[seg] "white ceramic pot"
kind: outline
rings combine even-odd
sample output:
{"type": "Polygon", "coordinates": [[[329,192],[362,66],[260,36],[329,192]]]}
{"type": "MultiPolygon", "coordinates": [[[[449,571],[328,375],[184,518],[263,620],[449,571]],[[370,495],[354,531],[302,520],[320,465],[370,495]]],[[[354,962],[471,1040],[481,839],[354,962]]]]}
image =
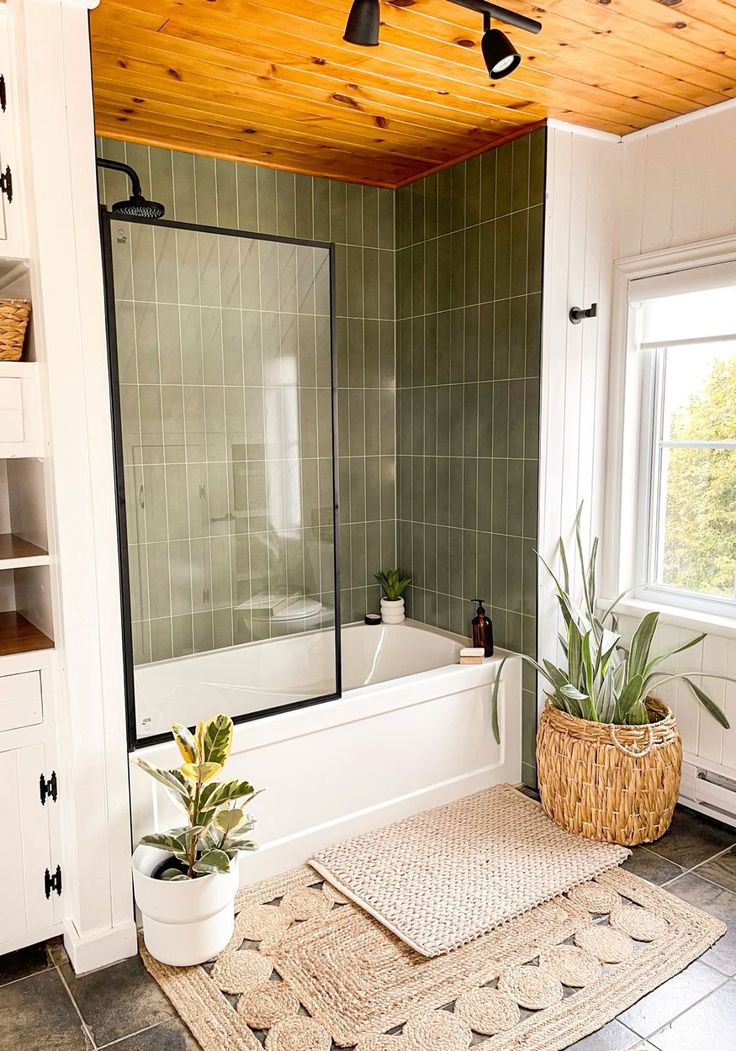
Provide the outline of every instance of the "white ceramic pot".
{"type": "Polygon", "coordinates": [[[184,881],[165,881],[151,878],[151,873],[167,856],[157,848],[139,845],[133,855],[133,878],[136,902],[142,914],[145,945],[152,956],[163,963],[174,966],[191,966],[206,962],[219,953],[230,941],[234,928],[234,900],[238,887],[238,856],[231,860],[229,874],[211,874],[184,881]]]}
{"type": "Polygon", "coordinates": [[[388,624],[397,624],[405,621],[405,605],[403,596],[396,600],[389,600],[385,597],[380,600],[382,622],[388,624]]]}

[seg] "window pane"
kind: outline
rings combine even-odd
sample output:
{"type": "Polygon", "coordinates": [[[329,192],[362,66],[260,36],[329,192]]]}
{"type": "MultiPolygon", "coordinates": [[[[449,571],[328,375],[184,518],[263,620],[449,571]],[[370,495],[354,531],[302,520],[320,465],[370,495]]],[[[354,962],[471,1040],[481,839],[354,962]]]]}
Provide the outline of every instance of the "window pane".
{"type": "Polygon", "coordinates": [[[665,371],[662,439],[666,441],[736,441],[736,343],[727,342],[718,344],[670,347],[665,351],[665,371]]]}
{"type": "MultiPolygon", "coordinates": [[[[663,527],[660,539],[658,584],[733,599],[735,594],[736,554],[736,449],[673,448],[663,450],[661,475],[663,527]]],[[[702,408],[693,414],[693,428],[714,409],[713,398],[703,401],[702,408]]],[[[733,415],[736,398],[732,369],[729,410],[733,415]]],[[[719,384],[717,391],[727,397],[719,384]]]]}

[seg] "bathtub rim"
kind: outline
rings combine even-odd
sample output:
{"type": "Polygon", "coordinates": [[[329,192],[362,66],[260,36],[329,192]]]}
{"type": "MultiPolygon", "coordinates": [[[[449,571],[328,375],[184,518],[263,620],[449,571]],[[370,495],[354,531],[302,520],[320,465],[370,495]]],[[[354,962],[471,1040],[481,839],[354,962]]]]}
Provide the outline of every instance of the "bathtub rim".
{"type": "MultiPolygon", "coordinates": [[[[380,688],[394,682],[405,683],[409,680],[420,679],[424,676],[435,676],[450,668],[460,668],[460,664],[454,663],[376,683],[357,687],[351,690],[335,692],[292,702],[273,709],[232,716],[235,727],[235,740],[238,740],[238,727],[243,724],[274,719],[306,709],[344,702],[353,695],[380,688]]],[[[469,641],[468,637],[411,619],[407,617],[400,625],[380,625],[387,629],[400,630],[405,627],[415,628],[424,633],[434,634],[461,646],[466,646],[469,641]]],[[[133,738],[128,741],[128,753],[132,755],[146,749],[171,742],[170,731],[153,734],[147,737],[139,737],[136,725],[133,738]]],[[[258,646],[264,646],[282,642],[290,636],[286,635],[244,643],[226,648],[227,652],[258,646]]],[[[144,668],[177,663],[190,658],[205,657],[218,652],[214,650],[177,658],[168,658],[159,662],[149,662],[139,667],[144,668]]],[[[367,631],[376,629],[360,620],[341,625],[339,633],[350,628],[363,628],[367,631]]],[[[496,660],[496,654],[500,654],[498,661],[504,656],[516,656],[511,652],[496,648],[494,657],[484,659],[484,665],[474,666],[481,669],[496,660]]],[[[334,628],[321,628],[314,632],[332,632],[334,628]]],[[[341,650],[341,642],[338,642],[338,655],[341,650]]],[[[338,668],[338,681],[341,676],[338,668]]]]}

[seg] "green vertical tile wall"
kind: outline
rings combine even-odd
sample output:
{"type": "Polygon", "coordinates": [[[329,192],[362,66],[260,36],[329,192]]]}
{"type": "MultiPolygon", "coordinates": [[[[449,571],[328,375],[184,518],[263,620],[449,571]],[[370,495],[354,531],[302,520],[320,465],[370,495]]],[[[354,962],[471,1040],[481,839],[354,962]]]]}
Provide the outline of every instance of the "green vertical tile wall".
{"type": "MultiPolygon", "coordinates": [[[[338,425],[342,618],[348,623],[379,604],[373,573],[397,563],[414,576],[407,607],[414,619],[468,635],[474,596],[488,601],[498,645],[532,654],[536,652],[536,560],[543,227],[546,132],[541,130],[394,192],[106,140],[99,142],[104,156],[130,162],[141,174],[144,193],[165,203],[169,218],[260,232],[336,242],[338,425]]],[[[526,783],[535,783],[536,678],[524,668],[523,770],[526,783]]],[[[105,172],[102,198],[109,203],[129,194],[124,177],[105,172]]],[[[197,645],[186,636],[180,652],[197,645]]]]}
{"type": "MultiPolygon", "coordinates": [[[[540,130],[397,191],[396,207],[397,301],[397,501],[398,562],[414,579],[407,600],[409,614],[420,621],[466,635],[470,633],[474,596],[486,599],[498,646],[536,655],[537,518],[543,228],[546,131],[540,130]]],[[[536,677],[525,667],[523,685],[523,753],[525,781],[533,783],[536,716],[536,677]]]]}
{"type": "MultiPolygon", "coordinates": [[[[164,203],[169,219],[336,243],[336,336],[340,502],[340,554],[341,613],[344,623],[362,616],[366,609],[378,609],[379,591],[372,574],[396,562],[394,192],[104,139],[98,141],[98,151],[106,158],[126,161],[140,173],[143,194],[164,203]]],[[[255,521],[237,537],[238,551],[214,549],[209,537],[164,534],[146,547],[144,572],[131,574],[134,605],[138,603],[138,658],[155,660],[241,641],[231,625],[243,618],[234,618],[233,560],[246,556],[252,565],[254,536],[264,532],[255,521]],[[177,612],[200,562],[205,583],[194,590],[207,596],[185,615],[177,612]],[[150,565],[169,575],[156,588],[142,587],[150,565]],[[219,594],[230,591],[219,604],[207,582],[219,578],[219,594]]],[[[158,337],[162,367],[172,366],[163,378],[156,358],[133,365],[144,370],[137,383],[122,391],[124,411],[162,418],[158,402],[165,383],[174,403],[183,404],[184,431],[196,430],[196,421],[215,403],[222,404],[233,384],[222,381],[222,368],[204,374],[213,360],[207,355],[187,354],[185,344],[178,372],[166,353],[167,319],[160,311],[158,337]]],[[[125,177],[105,170],[100,177],[101,201],[109,204],[130,194],[125,177]]],[[[140,283],[153,266],[153,255],[138,243],[132,246],[140,283]]],[[[179,257],[179,283],[200,268],[195,258],[189,265],[179,257]]],[[[257,430],[257,409],[245,401],[245,414],[257,430]]],[[[151,231],[133,227],[133,234],[142,241],[151,231]]],[[[237,355],[223,365],[237,370],[237,355]]],[[[189,449],[188,458],[210,459],[189,449]]],[[[248,477],[248,487],[257,486],[257,479],[248,477]]],[[[176,486],[166,488],[176,500],[176,486]]],[[[320,485],[328,474],[319,472],[320,485]]],[[[155,307],[149,322],[155,326],[155,307]]],[[[190,327],[182,323],[184,338],[190,327]]]]}

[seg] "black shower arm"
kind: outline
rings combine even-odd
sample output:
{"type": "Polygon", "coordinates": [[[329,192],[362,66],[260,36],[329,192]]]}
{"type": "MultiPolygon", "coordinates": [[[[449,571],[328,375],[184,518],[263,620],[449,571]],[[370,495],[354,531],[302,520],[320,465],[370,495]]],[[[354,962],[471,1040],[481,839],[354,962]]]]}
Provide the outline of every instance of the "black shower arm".
{"type": "Polygon", "coordinates": [[[133,168],[129,165],[125,163],[107,159],[96,157],[96,164],[101,167],[121,172],[125,174],[130,178],[132,185],[132,196],[141,196],[141,185],[139,177],[133,168]]]}

